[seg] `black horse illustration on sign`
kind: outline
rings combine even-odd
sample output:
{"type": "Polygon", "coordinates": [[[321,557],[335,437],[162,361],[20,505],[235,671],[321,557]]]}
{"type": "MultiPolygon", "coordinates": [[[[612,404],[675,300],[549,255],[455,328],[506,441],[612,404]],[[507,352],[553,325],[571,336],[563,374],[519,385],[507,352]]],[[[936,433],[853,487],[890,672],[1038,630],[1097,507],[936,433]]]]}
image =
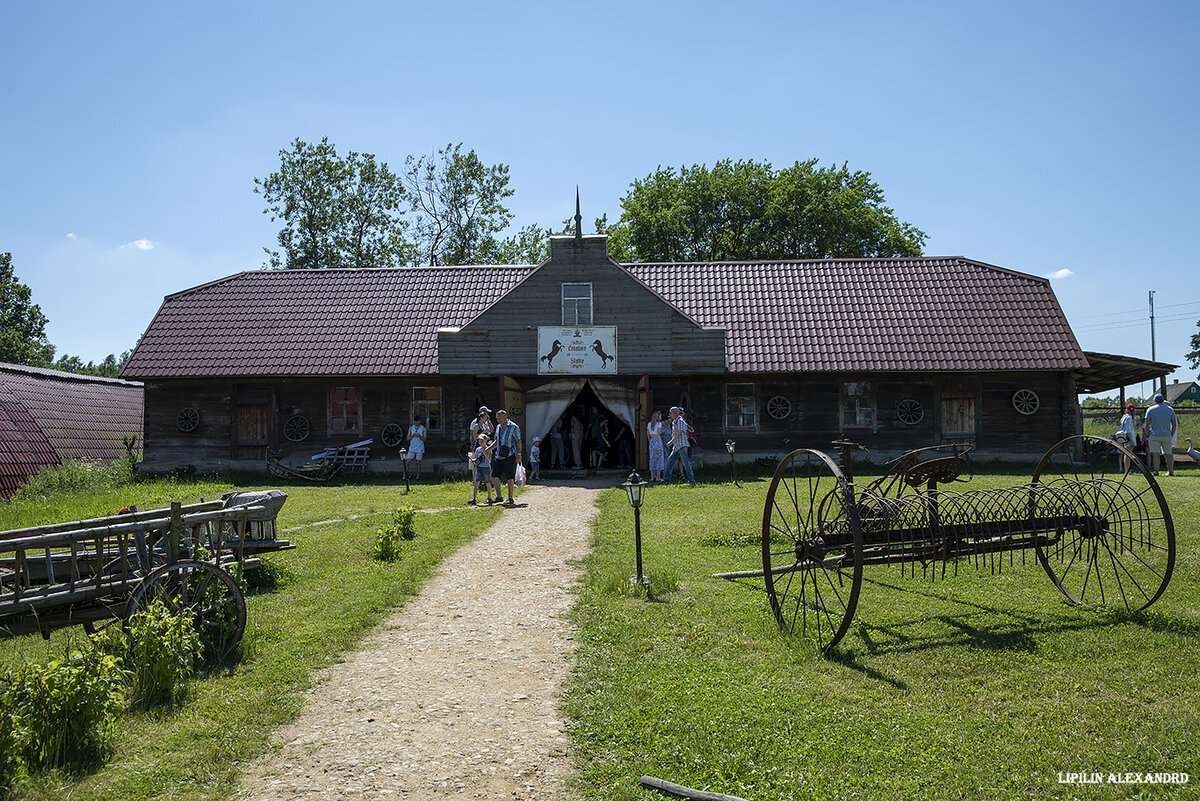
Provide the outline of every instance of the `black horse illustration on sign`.
{"type": "Polygon", "coordinates": [[[548,353],[540,357],[540,362],[545,362],[548,368],[553,369],[553,360],[562,349],[562,343],[558,340],[555,339],[548,353]]]}
{"type": "Polygon", "coordinates": [[[614,357],[606,353],[603,349],[602,342],[597,339],[592,343],[592,349],[602,360],[602,367],[606,367],[608,361],[614,360],[614,357]]]}

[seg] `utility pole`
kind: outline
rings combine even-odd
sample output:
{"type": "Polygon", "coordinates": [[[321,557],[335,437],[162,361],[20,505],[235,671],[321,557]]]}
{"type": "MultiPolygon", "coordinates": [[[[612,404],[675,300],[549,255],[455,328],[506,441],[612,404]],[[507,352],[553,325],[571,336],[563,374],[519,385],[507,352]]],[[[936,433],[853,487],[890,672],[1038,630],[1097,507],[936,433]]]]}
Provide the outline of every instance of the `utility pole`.
{"type": "MultiPolygon", "coordinates": [[[[1151,360],[1156,362],[1156,346],[1155,329],[1154,306],[1154,290],[1149,290],[1149,315],[1151,339],[1151,360]]],[[[1166,380],[1166,375],[1160,377],[1159,382],[1160,385],[1157,391],[1165,394],[1166,380]]]]}

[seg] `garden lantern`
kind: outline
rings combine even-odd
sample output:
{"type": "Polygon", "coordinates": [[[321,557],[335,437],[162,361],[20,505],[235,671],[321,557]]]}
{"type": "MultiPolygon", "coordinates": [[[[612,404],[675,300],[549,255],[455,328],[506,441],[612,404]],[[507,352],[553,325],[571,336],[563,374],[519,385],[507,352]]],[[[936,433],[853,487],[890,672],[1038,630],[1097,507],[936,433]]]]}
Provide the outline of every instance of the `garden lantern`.
{"type": "Polygon", "coordinates": [[[731,481],[737,484],[735,459],[736,443],[732,440],[727,440],[725,444],[726,449],[730,457],[731,473],[731,481]]]}
{"type": "Polygon", "coordinates": [[[646,584],[643,574],[640,525],[640,508],[644,500],[644,493],[649,484],[643,481],[635,469],[622,485],[626,491],[630,504],[634,511],[635,523],[635,543],[637,576],[631,579],[631,584],[646,584]]]}

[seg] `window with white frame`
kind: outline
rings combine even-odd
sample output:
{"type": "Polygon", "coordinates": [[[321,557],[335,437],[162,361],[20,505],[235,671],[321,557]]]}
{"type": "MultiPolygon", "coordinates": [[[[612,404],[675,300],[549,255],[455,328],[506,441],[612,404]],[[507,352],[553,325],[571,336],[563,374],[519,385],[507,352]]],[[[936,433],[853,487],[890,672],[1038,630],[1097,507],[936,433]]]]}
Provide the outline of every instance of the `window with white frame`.
{"type": "Polygon", "coordinates": [[[842,387],[842,428],[860,427],[873,428],[875,424],[875,397],[873,383],[866,381],[858,382],[843,382],[842,387]]]}
{"type": "Polygon", "coordinates": [[[592,326],[593,320],[592,283],[563,283],[561,287],[562,297],[562,326],[592,326]]]}
{"type": "Polygon", "coordinates": [[[441,387],[413,387],[412,413],[420,418],[426,424],[429,431],[442,431],[443,426],[442,403],[441,387]]]}
{"type": "Polygon", "coordinates": [[[361,407],[359,391],[357,387],[335,387],[330,390],[329,403],[329,431],[334,432],[355,432],[361,430],[361,407]]]}
{"type": "Polygon", "coordinates": [[[757,425],[757,408],[755,387],[754,383],[730,383],[725,386],[725,419],[726,429],[755,429],[757,425]]]}

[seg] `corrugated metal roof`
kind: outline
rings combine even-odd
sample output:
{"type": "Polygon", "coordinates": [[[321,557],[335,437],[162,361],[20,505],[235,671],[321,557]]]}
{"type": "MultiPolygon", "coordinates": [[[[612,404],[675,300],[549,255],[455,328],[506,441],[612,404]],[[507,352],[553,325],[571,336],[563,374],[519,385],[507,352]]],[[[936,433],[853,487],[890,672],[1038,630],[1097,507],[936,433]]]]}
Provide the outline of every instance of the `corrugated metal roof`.
{"type": "Polygon", "coordinates": [[[141,441],[143,414],[143,386],[138,383],[0,363],[0,494],[7,494],[43,466],[55,465],[67,459],[88,458],[109,461],[126,455],[122,438],[136,434],[141,441]]]}
{"type": "MultiPolygon", "coordinates": [[[[684,314],[703,325],[725,328],[729,369],[734,372],[1036,370],[1080,368],[1087,364],[1047,280],[958,257],[623,265],[628,271],[684,314]]],[[[437,371],[437,328],[463,326],[538,268],[530,266],[473,266],[372,270],[264,271],[246,272],[167,297],[122,373],[137,378],[204,376],[371,375],[429,374],[437,371]]],[[[604,323],[604,308],[597,306],[597,322],[604,323]]]]}

